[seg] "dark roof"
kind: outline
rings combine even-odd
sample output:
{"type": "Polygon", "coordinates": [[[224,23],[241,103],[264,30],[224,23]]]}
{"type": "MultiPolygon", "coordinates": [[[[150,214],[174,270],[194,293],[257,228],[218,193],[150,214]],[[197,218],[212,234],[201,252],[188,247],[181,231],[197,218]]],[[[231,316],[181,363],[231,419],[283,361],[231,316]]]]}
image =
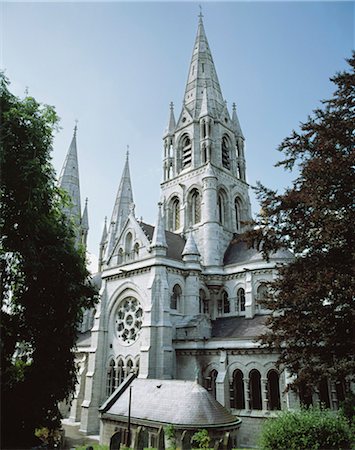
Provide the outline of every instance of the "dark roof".
{"type": "MultiPolygon", "coordinates": [[[[169,231],[165,231],[165,235],[168,248],[167,251],[167,257],[177,260],[182,260],[182,253],[186,242],[184,238],[179,235],[169,231]]],[[[154,231],[155,227],[149,224],[143,223],[145,222],[140,222],[140,225],[150,242],[152,241],[154,231]]]]}
{"type": "Polygon", "coordinates": [[[249,338],[256,337],[268,330],[265,324],[267,316],[263,315],[264,316],[256,316],[252,319],[248,319],[244,317],[233,317],[219,318],[212,322],[212,338],[249,338]]]}
{"type": "MultiPolygon", "coordinates": [[[[228,410],[212,397],[210,393],[196,382],[180,380],[138,379],[132,380],[132,395],[131,412],[132,422],[136,419],[187,427],[189,428],[235,426],[239,424],[240,420],[230,414],[228,410]]],[[[129,391],[125,385],[125,389],[117,389],[116,399],[114,393],[106,403],[100,408],[101,412],[111,417],[115,416],[128,417],[129,391]]]]}
{"type": "MultiPolygon", "coordinates": [[[[255,261],[262,261],[263,259],[262,253],[253,247],[249,248],[245,240],[243,240],[242,235],[235,235],[231,241],[224,255],[224,259],[223,261],[224,265],[244,263],[255,261]]],[[[289,250],[285,249],[280,249],[270,255],[270,259],[293,259],[293,254],[289,250]]]]}

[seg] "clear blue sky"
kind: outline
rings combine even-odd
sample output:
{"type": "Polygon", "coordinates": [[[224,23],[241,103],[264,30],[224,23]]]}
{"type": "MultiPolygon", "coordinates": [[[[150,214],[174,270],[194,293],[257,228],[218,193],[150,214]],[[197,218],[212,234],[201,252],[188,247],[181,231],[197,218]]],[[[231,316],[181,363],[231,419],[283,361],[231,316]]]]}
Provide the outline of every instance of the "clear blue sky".
{"type": "MultiPolygon", "coordinates": [[[[78,144],[82,202],[89,197],[89,253],[97,255],[105,214],[110,218],[125,158],[126,144],[130,145],[130,165],[137,216],[153,224],[155,220],[161,176],[162,136],[168,120],[169,102],[174,101],[177,116],[180,111],[191,54],[197,28],[198,2],[29,3],[2,2],[0,6],[1,18],[1,65],[10,79],[12,93],[22,96],[26,88],[38,100],[55,106],[60,117],[62,129],[55,139],[53,162],[58,174],[72,137],[74,122],[78,118],[78,144]]],[[[345,58],[349,57],[354,46],[354,2],[202,2],[205,28],[224,96],[230,106],[236,101],[240,121],[246,140],[247,178],[252,186],[258,179],[269,187],[283,189],[295,177],[273,166],[281,156],[276,147],[324,99],[330,97],[334,89],[329,77],[346,68],[345,58]]],[[[254,213],[259,208],[254,198],[252,202],[254,213]]]]}

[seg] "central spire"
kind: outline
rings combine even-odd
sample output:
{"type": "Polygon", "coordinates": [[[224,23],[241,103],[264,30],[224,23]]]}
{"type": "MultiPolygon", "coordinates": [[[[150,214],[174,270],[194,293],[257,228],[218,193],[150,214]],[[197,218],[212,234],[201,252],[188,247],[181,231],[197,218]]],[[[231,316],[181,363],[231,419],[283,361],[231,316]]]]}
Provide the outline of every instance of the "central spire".
{"type": "Polygon", "coordinates": [[[214,64],[212,56],[204,29],[202,12],[200,13],[197,33],[190,65],[184,98],[184,104],[193,117],[199,117],[204,91],[208,94],[208,100],[215,114],[220,113],[224,107],[224,102],[220,86],[214,64]]]}

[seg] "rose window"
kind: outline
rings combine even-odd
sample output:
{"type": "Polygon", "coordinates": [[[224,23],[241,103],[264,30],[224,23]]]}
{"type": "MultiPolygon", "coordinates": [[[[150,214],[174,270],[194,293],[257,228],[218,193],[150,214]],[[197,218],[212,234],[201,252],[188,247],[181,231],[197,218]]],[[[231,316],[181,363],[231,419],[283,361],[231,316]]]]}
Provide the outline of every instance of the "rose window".
{"type": "Polygon", "coordinates": [[[119,339],[124,345],[128,345],[132,344],[136,340],[139,335],[142,324],[142,320],[143,312],[142,308],[138,300],[133,297],[128,297],[121,302],[117,310],[115,322],[116,332],[119,339]]]}

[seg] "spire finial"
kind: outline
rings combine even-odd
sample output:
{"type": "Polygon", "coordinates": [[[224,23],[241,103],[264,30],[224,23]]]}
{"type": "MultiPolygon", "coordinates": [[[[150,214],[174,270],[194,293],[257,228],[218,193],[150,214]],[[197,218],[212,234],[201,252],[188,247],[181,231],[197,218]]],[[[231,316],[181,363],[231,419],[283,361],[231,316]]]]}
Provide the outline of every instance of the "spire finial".
{"type": "Polygon", "coordinates": [[[107,224],[107,216],[105,216],[104,221],[106,227],[107,224]]]}
{"type": "Polygon", "coordinates": [[[85,202],[85,206],[87,206],[88,202],[88,197],[86,197],[85,202]]]}
{"type": "Polygon", "coordinates": [[[79,119],[75,119],[74,133],[74,137],[76,137],[77,130],[78,120],[79,119]]]}
{"type": "Polygon", "coordinates": [[[129,157],[129,146],[127,143],[126,157],[127,161],[129,157]]]}
{"type": "Polygon", "coordinates": [[[202,22],[202,18],[204,17],[202,13],[202,7],[200,3],[199,6],[200,12],[198,18],[199,16],[199,21],[202,22]]]}
{"type": "Polygon", "coordinates": [[[173,110],[174,108],[174,104],[171,100],[170,105],[170,110],[173,110]]]}

